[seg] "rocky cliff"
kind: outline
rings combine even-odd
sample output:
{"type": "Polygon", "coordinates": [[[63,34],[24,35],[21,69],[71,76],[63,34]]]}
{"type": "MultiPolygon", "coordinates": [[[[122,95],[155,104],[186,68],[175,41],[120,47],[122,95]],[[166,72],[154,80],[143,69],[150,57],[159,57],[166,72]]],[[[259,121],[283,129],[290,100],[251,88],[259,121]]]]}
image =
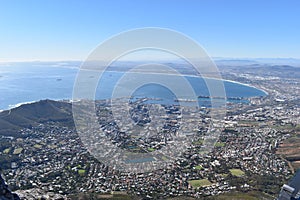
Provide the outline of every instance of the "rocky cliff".
{"type": "Polygon", "coordinates": [[[19,196],[16,194],[11,192],[1,175],[0,176],[0,200],[20,200],[19,196]]]}

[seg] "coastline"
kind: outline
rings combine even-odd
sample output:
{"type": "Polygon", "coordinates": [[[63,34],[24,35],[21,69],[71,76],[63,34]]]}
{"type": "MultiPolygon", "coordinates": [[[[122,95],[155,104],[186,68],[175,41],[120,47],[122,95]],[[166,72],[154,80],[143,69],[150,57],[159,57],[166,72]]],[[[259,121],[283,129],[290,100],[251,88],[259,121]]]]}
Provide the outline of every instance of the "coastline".
{"type": "Polygon", "coordinates": [[[10,104],[7,110],[9,110],[19,107],[23,105],[30,104],[40,101],[41,100],[36,100],[38,101],[31,101],[23,102],[15,104],[10,104]]]}
{"type": "Polygon", "coordinates": [[[267,97],[269,94],[269,93],[263,89],[255,87],[255,86],[249,84],[243,83],[236,81],[225,79],[221,79],[227,82],[229,82],[237,84],[246,86],[252,88],[262,91],[267,97]]]}
{"type": "Polygon", "coordinates": [[[67,102],[72,103],[72,99],[52,99],[46,98],[44,99],[34,100],[32,101],[22,102],[15,104],[10,104],[8,108],[6,109],[4,109],[0,110],[0,113],[6,111],[10,111],[14,109],[24,105],[28,105],[36,103],[40,101],[47,100],[58,101],[59,103],[59,101],[63,102],[64,101],[69,101],[67,102]]]}
{"type": "MultiPolygon", "coordinates": [[[[243,83],[236,81],[226,79],[218,78],[207,77],[196,75],[186,75],[178,74],[172,73],[174,74],[156,73],[151,73],[154,74],[166,75],[177,76],[181,76],[197,78],[201,78],[205,80],[206,79],[221,81],[224,83],[226,82],[244,86],[258,90],[265,94],[265,96],[268,96],[269,94],[268,92],[262,89],[249,84],[243,83]]],[[[10,104],[6,107],[8,108],[2,108],[0,109],[0,113],[2,113],[4,111],[13,109],[21,106],[26,104],[30,104],[46,99],[36,99],[38,100],[28,101],[22,102],[14,104],[10,104]]],[[[54,99],[50,98],[51,100],[58,101],[62,101],[66,100],[67,101],[72,102],[72,96],[68,99],[58,99],[60,98],[54,99]]],[[[124,73],[126,72],[116,71],[107,71],[105,72],[120,73],[124,73]]],[[[141,72],[128,72],[131,73],[143,73],[141,72]]]]}
{"type": "MultiPolygon", "coordinates": [[[[186,75],[178,74],[172,73],[174,74],[157,73],[145,72],[147,74],[157,74],[162,75],[177,76],[181,76],[197,78],[209,79],[221,81],[225,82],[229,82],[245,86],[259,90],[263,92],[266,96],[270,94],[266,91],[260,88],[258,88],[254,86],[249,84],[243,83],[236,81],[220,78],[214,78],[205,76],[193,75],[194,74],[186,75]]],[[[108,71],[110,70],[104,72],[122,73],[144,73],[142,72],[131,72],[113,71],[108,71]]]]}

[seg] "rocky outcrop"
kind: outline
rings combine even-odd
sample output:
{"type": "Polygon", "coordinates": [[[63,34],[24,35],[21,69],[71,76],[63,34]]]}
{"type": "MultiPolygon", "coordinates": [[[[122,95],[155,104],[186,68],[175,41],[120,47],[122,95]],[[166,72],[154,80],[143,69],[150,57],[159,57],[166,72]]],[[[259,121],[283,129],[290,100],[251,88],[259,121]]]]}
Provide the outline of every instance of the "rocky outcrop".
{"type": "Polygon", "coordinates": [[[34,189],[23,190],[19,190],[15,192],[20,196],[21,200],[67,200],[68,198],[64,195],[58,194],[51,192],[46,192],[42,190],[37,188],[32,188],[34,189]]]}
{"type": "Polygon", "coordinates": [[[19,196],[16,194],[11,192],[1,175],[0,176],[0,200],[20,200],[19,196]]]}
{"type": "Polygon", "coordinates": [[[20,190],[15,193],[11,192],[4,180],[0,174],[0,200],[65,200],[68,198],[67,197],[63,195],[57,194],[50,192],[45,192],[39,189],[20,190]]]}

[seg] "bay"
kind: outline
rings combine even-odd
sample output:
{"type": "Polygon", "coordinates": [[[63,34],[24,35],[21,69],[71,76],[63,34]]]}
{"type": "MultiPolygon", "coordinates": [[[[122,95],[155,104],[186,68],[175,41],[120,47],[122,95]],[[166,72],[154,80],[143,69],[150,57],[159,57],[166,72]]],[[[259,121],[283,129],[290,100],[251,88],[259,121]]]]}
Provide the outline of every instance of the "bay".
{"type": "MultiPolygon", "coordinates": [[[[78,72],[78,68],[68,64],[55,64],[51,63],[47,64],[33,63],[15,63],[13,64],[2,64],[0,67],[0,110],[9,109],[26,102],[32,102],[44,99],[62,100],[63,99],[72,99],[73,87],[78,72]]],[[[132,94],[133,96],[139,98],[145,97],[156,98],[160,98],[165,103],[175,104],[176,96],[169,89],[155,84],[149,84],[140,88],[132,94]]],[[[96,94],[96,99],[108,99],[112,96],[112,92],[119,79],[123,76],[124,72],[105,72],[99,83],[96,94]]],[[[256,88],[233,82],[227,81],[223,81],[227,97],[241,97],[245,98],[259,96],[266,96],[265,92],[256,88]]],[[[190,76],[185,76],[194,89],[196,95],[201,96],[209,96],[209,93],[205,83],[204,79],[190,76]]],[[[209,106],[209,99],[205,98],[199,98],[199,106],[209,106]]],[[[229,100],[236,102],[243,102],[246,100],[229,100]]]]}

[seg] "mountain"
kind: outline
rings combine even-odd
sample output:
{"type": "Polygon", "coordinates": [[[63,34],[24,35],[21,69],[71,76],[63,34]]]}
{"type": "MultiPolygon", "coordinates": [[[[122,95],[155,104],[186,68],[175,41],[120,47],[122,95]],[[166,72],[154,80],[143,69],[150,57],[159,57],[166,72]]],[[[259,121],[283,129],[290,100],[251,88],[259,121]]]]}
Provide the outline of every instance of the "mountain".
{"type": "Polygon", "coordinates": [[[73,126],[72,109],[72,105],[69,103],[61,101],[46,100],[42,100],[37,102],[29,104],[25,104],[13,109],[1,112],[0,115],[0,135],[7,136],[19,136],[18,133],[19,129],[22,128],[30,127],[39,123],[47,122],[51,121],[63,123],[66,126],[73,126]]]}

